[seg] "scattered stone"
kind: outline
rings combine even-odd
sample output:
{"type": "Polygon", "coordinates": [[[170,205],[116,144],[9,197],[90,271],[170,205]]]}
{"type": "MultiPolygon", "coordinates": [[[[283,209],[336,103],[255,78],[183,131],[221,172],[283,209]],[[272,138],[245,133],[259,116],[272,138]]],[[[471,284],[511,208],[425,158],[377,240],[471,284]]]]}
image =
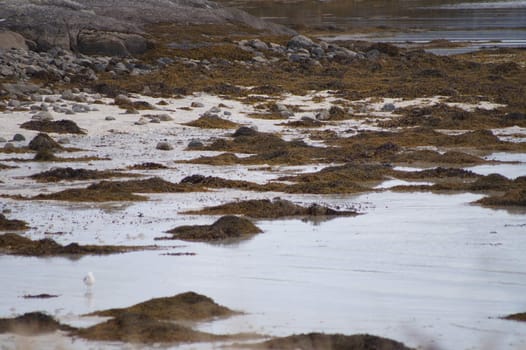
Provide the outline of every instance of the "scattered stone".
{"type": "Polygon", "coordinates": [[[149,123],[149,120],[147,118],[141,117],[141,118],[133,124],[138,125],[145,125],[149,123]]]}
{"type": "Polygon", "coordinates": [[[23,141],[27,140],[26,139],[22,134],[15,134],[13,137],[12,141],[18,142],[23,141]]]}
{"type": "Polygon", "coordinates": [[[112,116],[106,116],[105,119],[107,121],[112,121],[116,120],[116,118],[112,116]]]}
{"type": "Polygon", "coordinates": [[[232,136],[235,137],[249,137],[258,135],[258,131],[253,128],[242,126],[236,130],[232,136]]]}
{"type": "Polygon", "coordinates": [[[48,135],[44,133],[40,133],[32,139],[29,144],[29,149],[39,152],[46,151],[51,151],[51,152],[64,150],[60,144],[55,141],[48,135]]]}
{"type": "Polygon", "coordinates": [[[5,143],[3,148],[5,152],[6,151],[11,152],[16,150],[16,148],[14,144],[10,142],[6,142],[8,143],[5,143]]]}
{"type": "Polygon", "coordinates": [[[0,31],[0,50],[8,50],[15,49],[27,51],[28,49],[25,38],[21,35],[17,33],[10,31],[0,31]]]}
{"type": "Polygon", "coordinates": [[[191,140],[188,145],[187,148],[190,149],[198,149],[203,147],[204,145],[201,141],[197,140],[191,140]]]}
{"type": "Polygon", "coordinates": [[[166,151],[173,150],[173,146],[170,143],[166,142],[162,141],[164,142],[160,142],[156,145],[156,149],[166,151]]]}
{"type": "Polygon", "coordinates": [[[192,108],[202,108],[206,106],[203,103],[199,102],[192,102],[191,105],[192,108]]]}
{"type": "Polygon", "coordinates": [[[382,112],[393,112],[396,108],[396,106],[392,103],[387,103],[383,105],[381,109],[382,112]]]}
{"type": "Polygon", "coordinates": [[[311,39],[303,35],[297,35],[292,38],[287,44],[287,48],[294,50],[301,49],[305,49],[309,50],[311,48],[316,45],[311,39]]]}
{"type": "Polygon", "coordinates": [[[54,118],[52,114],[50,112],[46,111],[41,111],[32,116],[32,120],[37,121],[52,121],[54,118]]]}

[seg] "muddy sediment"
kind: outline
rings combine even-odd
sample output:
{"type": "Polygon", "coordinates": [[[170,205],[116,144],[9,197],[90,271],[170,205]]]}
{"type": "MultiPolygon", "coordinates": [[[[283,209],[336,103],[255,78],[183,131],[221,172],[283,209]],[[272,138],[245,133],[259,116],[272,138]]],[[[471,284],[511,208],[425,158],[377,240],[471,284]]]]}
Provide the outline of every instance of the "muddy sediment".
{"type": "Polygon", "coordinates": [[[323,206],[314,203],[307,207],[300,206],[289,201],[280,199],[269,200],[268,198],[261,200],[251,200],[241,201],[205,208],[200,210],[188,211],[184,214],[226,215],[243,215],[255,218],[274,218],[290,217],[329,216],[352,216],[358,214],[354,211],[342,211],[336,210],[323,206]]]}
{"type": "Polygon", "coordinates": [[[26,256],[35,256],[39,257],[46,256],[68,256],[75,255],[79,256],[86,255],[104,255],[122,253],[150,249],[156,249],[159,247],[153,246],[108,246],[86,245],[80,245],[76,243],[71,243],[64,246],[51,239],[47,238],[38,240],[34,240],[12,233],[0,235],[0,253],[4,254],[26,256]]]}
{"type": "Polygon", "coordinates": [[[8,219],[5,215],[0,213],[0,230],[3,231],[21,231],[29,229],[27,222],[20,220],[12,219],[8,219]]]}
{"type": "Polygon", "coordinates": [[[249,348],[254,349],[271,349],[294,350],[298,349],[307,350],[371,350],[375,349],[380,350],[411,350],[411,348],[407,347],[402,343],[389,339],[366,334],[350,335],[315,333],[310,333],[308,334],[293,335],[285,337],[272,339],[258,344],[250,345],[249,348]]]}
{"type": "MultiPolygon", "coordinates": [[[[248,238],[254,235],[262,232],[262,230],[260,229],[249,220],[245,218],[232,215],[222,217],[210,225],[190,225],[180,226],[166,232],[173,235],[172,239],[191,241],[208,242],[225,240],[234,238],[235,239],[248,238]]],[[[169,238],[163,237],[159,239],[171,239],[169,238]]]]}

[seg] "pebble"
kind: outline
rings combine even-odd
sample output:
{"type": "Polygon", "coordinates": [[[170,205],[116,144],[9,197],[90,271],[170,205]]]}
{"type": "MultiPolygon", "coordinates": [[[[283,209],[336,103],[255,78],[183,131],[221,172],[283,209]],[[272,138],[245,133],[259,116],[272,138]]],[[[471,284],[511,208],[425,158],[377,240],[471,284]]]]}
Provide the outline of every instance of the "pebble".
{"type": "Polygon", "coordinates": [[[13,141],[19,142],[20,141],[24,141],[27,139],[21,134],[15,134],[13,137],[13,141]]]}
{"type": "Polygon", "coordinates": [[[167,151],[169,150],[173,150],[173,146],[167,142],[161,141],[163,142],[159,142],[156,146],[156,149],[161,150],[167,151]]]}

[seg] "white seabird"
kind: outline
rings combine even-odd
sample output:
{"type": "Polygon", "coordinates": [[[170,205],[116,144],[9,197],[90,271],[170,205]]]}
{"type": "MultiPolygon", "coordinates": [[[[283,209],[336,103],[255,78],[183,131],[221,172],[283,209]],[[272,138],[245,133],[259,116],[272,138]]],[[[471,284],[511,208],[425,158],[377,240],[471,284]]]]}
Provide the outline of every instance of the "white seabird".
{"type": "Polygon", "coordinates": [[[93,285],[95,282],[95,278],[92,272],[88,272],[86,276],[83,278],[83,282],[89,287],[93,285]]]}

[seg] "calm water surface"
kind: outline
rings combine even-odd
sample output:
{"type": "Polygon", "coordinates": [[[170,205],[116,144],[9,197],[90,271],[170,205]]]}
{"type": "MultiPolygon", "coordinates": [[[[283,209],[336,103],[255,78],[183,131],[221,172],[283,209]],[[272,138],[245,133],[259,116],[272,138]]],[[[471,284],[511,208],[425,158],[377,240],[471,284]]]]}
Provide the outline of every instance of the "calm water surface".
{"type": "Polygon", "coordinates": [[[457,42],[467,42],[474,43],[474,49],[490,47],[526,47],[526,0],[496,1],[472,1],[398,0],[387,1],[383,0],[362,1],[358,0],[338,0],[326,1],[302,0],[296,1],[222,0],[223,3],[241,8],[257,16],[287,25],[328,28],[333,27],[366,33],[368,35],[355,35],[339,36],[338,39],[364,39],[396,43],[415,42],[425,42],[437,39],[446,39],[457,42]]]}

